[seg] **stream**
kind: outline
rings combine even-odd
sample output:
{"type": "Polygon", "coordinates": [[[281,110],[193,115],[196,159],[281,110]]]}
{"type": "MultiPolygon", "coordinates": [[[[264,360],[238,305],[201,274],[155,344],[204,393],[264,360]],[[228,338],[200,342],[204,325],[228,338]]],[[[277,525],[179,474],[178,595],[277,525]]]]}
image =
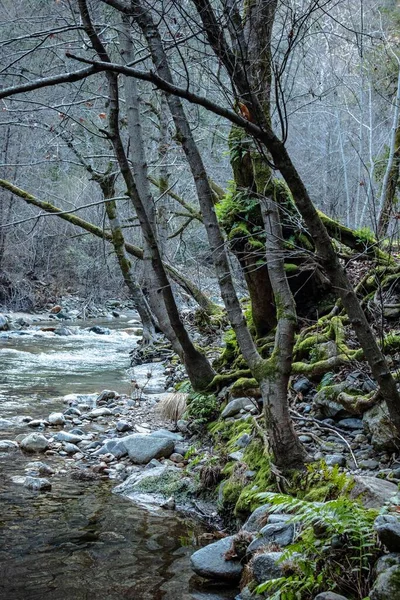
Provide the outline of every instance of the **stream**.
{"type": "MultiPolygon", "coordinates": [[[[66,475],[62,455],[29,455],[18,452],[0,454],[0,600],[120,600],[124,598],[139,600],[207,600],[234,599],[233,591],[212,590],[204,587],[190,570],[189,557],[199,546],[199,538],[206,530],[205,525],[169,511],[149,511],[111,492],[117,482],[109,480],[76,481],[66,475]],[[12,477],[25,475],[28,462],[43,460],[57,472],[51,479],[52,491],[34,492],[14,483],[12,477]]],[[[0,440],[13,440],[21,433],[27,434],[32,431],[22,417],[45,418],[52,412],[66,410],[61,398],[70,393],[88,394],[106,389],[129,393],[129,352],[139,338],[132,334],[126,318],[103,322],[91,320],[65,323],[74,333],[68,337],[40,330],[46,323],[36,323],[20,332],[0,332],[0,440]],[[98,335],[87,330],[94,325],[110,328],[110,335],[98,335]]],[[[150,365],[141,365],[136,375],[143,378],[150,365]]],[[[152,364],[151,369],[162,366],[152,364]]]]}

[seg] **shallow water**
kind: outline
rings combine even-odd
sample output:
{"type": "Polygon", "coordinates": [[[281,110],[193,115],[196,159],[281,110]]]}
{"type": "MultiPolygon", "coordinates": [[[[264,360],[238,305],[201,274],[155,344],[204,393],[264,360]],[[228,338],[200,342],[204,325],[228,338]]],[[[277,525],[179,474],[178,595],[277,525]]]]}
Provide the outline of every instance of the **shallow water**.
{"type": "MultiPolygon", "coordinates": [[[[61,472],[66,460],[59,456],[45,457],[24,455],[20,452],[0,457],[0,600],[120,600],[124,598],[139,600],[216,600],[220,598],[234,599],[235,593],[201,589],[189,568],[189,556],[197,547],[199,535],[204,532],[204,525],[167,511],[149,512],[124,498],[111,494],[114,483],[109,481],[80,482],[61,472]],[[10,477],[24,474],[28,462],[43,459],[56,469],[50,492],[35,493],[13,483],[10,477]]],[[[114,328],[110,336],[101,336],[77,328],[73,336],[63,337],[36,331],[21,336],[12,334],[0,338],[0,439],[14,439],[17,434],[30,432],[20,417],[28,414],[33,417],[46,417],[51,411],[64,409],[60,396],[70,393],[90,393],[108,389],[128,392],[130,376],[128,353],[138,339],[123,330],[127,325],[120,321],[104,324],[114,328]]],[[[150,367],[143,365],[135,369],[135,378],[144,382],[150,367]]],[[[153,365],[153,377],[158,380],[161,365],[153,365]]],[[[94,322],[85,322],[84,326],[89,328],[94,322]]]]}

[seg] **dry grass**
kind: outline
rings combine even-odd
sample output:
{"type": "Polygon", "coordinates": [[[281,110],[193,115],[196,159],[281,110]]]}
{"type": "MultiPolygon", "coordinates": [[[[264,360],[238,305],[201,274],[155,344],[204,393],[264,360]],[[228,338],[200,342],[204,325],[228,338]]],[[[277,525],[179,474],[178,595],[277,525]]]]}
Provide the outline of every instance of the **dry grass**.
{"type": "Polygon", "coordinates": [[[184,393],[180,393],[171,393],[164,396],[157,406],[157,411],[163,419],[172,421],[176,424],[179,419],[181,419],[187,408],[187,402],[188,394],[184,393]]]}

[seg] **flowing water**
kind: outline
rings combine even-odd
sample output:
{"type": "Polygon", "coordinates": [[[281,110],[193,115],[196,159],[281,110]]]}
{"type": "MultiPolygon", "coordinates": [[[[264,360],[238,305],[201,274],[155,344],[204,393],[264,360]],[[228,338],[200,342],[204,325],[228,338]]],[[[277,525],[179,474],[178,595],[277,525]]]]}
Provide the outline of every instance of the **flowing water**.
{"type": "MultiPolygon", "coordinates": [[[[166,511],[150,512],[111,492],[114,483],[110,481],[78,482],[62,472],[64,459],[57,455],[44,457],[46,463],[56,469],[51,491],[38,493],[14,484],[11,477],[25,474],[26,464],[41,457],[24,455],[19,452],[0,456],[0,600],[121,600],[125,598],[139,600],[213,600],[234,598],[235,592],[200,588],[189,567],[189,556],[197,547],[199,535],[205,531],[204,526],[192,520],[166,511]]],[[[137,340],[122,321],[100,323],[112,328],[111,335],[97,335],[86,330],[95,322],[80,322],[73,335],[63,338],[34,327],[20,333],[0,333],[0,439],[14,439],[19,433],[30,433],[21,418],[25,415],[44,418],[51,412],[65,409],[60,396],[71,393],[92,393],[107,389],[116,389],[121,393],[129,391],[129,352],[137,340]]],[[[148,367],[142,365],[134,375],[144,377],[148,367]]]]}

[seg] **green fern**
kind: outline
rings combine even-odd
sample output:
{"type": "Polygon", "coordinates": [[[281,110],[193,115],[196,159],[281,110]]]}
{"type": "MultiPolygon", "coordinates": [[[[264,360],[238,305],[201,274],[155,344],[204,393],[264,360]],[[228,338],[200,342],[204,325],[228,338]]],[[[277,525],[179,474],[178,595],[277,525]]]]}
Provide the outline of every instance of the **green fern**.
{"type": "Polygon", "coordinates": [[[278,579],[266,581],[257,587],[257,592],[268,592],[270,600],[309,600],[324,589],[335,590],[357,600],[361,600],[367,596],[371,582],[372,568],[381,551],[373,526],[378,511],[364,508],[360,505],[345,498],[341,498],[325,502],[310,502],[289,496],[263,493],[258,495],[263,501],[271,503],[271,512],[279,511],[292,515],[289,522],[299,525],[300,532],[295,542],[284,551],[282,558],[283,568],[286,575],[278,579]]]}

